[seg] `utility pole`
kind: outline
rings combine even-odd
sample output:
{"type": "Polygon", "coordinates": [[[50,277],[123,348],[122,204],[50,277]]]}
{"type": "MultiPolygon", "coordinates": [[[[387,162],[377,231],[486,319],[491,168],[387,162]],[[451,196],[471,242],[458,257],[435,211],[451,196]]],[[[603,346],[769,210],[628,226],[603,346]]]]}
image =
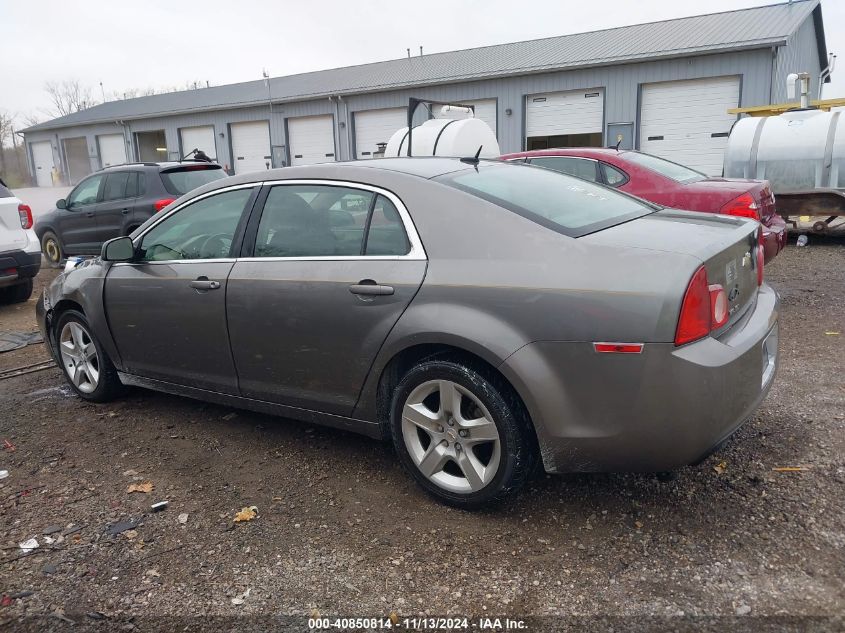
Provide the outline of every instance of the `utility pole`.
{"type": "Polygon", "coordinates": [[[101,81],[100,80],[99,84],[101,88],[102,99],[104,103],[106,102],[106,98],[104,90],[103,82],[101,81]]]}

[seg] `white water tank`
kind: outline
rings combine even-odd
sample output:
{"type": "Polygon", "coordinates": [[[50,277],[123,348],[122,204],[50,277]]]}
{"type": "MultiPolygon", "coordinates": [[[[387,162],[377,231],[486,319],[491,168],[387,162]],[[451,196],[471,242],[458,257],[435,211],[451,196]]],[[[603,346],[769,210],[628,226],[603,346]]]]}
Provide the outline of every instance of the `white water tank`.
{"type": "Polygon", "coordinates": [[[775,194],[804,191],[823,188],[845,189],[845,121],[840,121],[841,112],[828,112],[817,110],[794,110],[777,116],[744,118],[737,121],[730,134],[725,152],[724,176],[734,178],[769,179],[775,194]]]}
{"type": "MultiPolygon", "coordinates": [[[[411,156],[469,157],[475,155],[481,147],[480,158],[496,158],[501,154],[496,136],[488,125],[479,119],[469,118],[459,120],[438,118],[429,120],[413,128],[411,156]]],[[[394,133],[389,140],[384,157],[403,157],[408,155],[408,128],[405,127],[394,133]]]]}

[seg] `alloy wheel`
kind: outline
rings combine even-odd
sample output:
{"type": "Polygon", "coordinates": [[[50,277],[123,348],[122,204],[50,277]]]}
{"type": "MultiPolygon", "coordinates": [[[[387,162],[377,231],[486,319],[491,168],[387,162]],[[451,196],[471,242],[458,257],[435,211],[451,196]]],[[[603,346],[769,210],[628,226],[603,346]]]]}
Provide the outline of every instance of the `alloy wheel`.
{"type": "Polygon", "coordinates": [[[470,390],[450,380],[431,380],[423,383],[413,390],[405,402],[402,412],[402,431],[404,442],[414,464],[426,478],[445,490],[461,493],[471,493],[479,491],[492,481],[498,470],[501,457],[501,442],[497,426],[488,410],[470,390]]]}
{"type": "Polygon", "coordinates": [[[100,363],[96,347],[88,331],[79,323],[75,321],[68,321],[61,330],[59,341],[59,349],[62,362],[68,376],[76,388],[85,393],[91,393],[96,390],[99,383],[100,373],[100,363]]]}
{"type": "Polygon", "coordinates": [[[49,238],[44,242],[44,253],[49,261],[54,263],[58,263],[61,259],[59,246],[56,240],[49,238]]]}

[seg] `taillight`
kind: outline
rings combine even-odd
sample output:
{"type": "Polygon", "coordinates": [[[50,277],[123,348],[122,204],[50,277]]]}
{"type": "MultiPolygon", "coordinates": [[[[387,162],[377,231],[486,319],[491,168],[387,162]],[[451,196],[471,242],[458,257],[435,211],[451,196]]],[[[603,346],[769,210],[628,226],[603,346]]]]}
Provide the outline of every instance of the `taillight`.
{"type": "Polygon", "coordinates": [[[711,314],[711,330],[719,328],[728,321],[729,313],[727,295],[723,287],[719,284],[712,284],[708,286],[710,298],[711,314]]]}
{"type": "Polygon", "coordinates": [[[21,227],[24,229],[28,229],[32,228],[33,224],[33,217],[31,209],[28,205],[23,204],[19,204],[18,209],[21,227]]]}
{"type": "Polygon", "coordinates": [[[728,203],[721,209],[720,213],[728,215],[743,217],[747,217],[755,220],[760,221],[760,208],[750,193],[745,193],[728,203]]]}
{"type": "Polygon", "coordinates": [[[159,212],[174,201],[176,198],[166,198],[155,201],[153,207],[154,205],[155,212],[159,212]]]}
{"type": "Polygon", "coordinates": [[[695,273],[690,281],[684,296],[675,337],[675,345],[682,345],[705,337],[712,331],[722,326],[728,321],[729,315],[727,295],[720,284],[708,284],[706,269],[702,266],[695,273]]]}

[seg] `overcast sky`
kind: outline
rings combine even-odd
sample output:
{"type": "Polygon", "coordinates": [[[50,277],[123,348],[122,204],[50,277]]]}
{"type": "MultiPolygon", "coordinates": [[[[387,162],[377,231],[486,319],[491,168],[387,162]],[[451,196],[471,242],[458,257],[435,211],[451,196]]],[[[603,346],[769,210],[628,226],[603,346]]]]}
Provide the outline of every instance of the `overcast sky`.
{"type": "MultiPolygon", "coordinates": [[[[124,2],[113,0],[0,0],[0,16],[3,26],[0,41],[0,109],[23,115],[49,108],[44,82],[75,79],[94,88],[93,96],[100,100],[100,81],[109,95],[133,88],[181,86],[190,81],[209,81],[214,85],[260,79],[263,67],[275,76],[404,57],[408,47],[418,55],[420,45],[429,53],[558,35],[766,4],[765,0],[635,0],[531,0],[453,0],[449,2],[405,2],[394,0],[322,0],[290,2],[275,0],[221,0],[124,2]]],[[[823,0],[828,50],[839,53],[845,40],[845,1],[823,0]]],[[[825,91],[825,98],[845,96],[845,59],[825,91]]]]}

